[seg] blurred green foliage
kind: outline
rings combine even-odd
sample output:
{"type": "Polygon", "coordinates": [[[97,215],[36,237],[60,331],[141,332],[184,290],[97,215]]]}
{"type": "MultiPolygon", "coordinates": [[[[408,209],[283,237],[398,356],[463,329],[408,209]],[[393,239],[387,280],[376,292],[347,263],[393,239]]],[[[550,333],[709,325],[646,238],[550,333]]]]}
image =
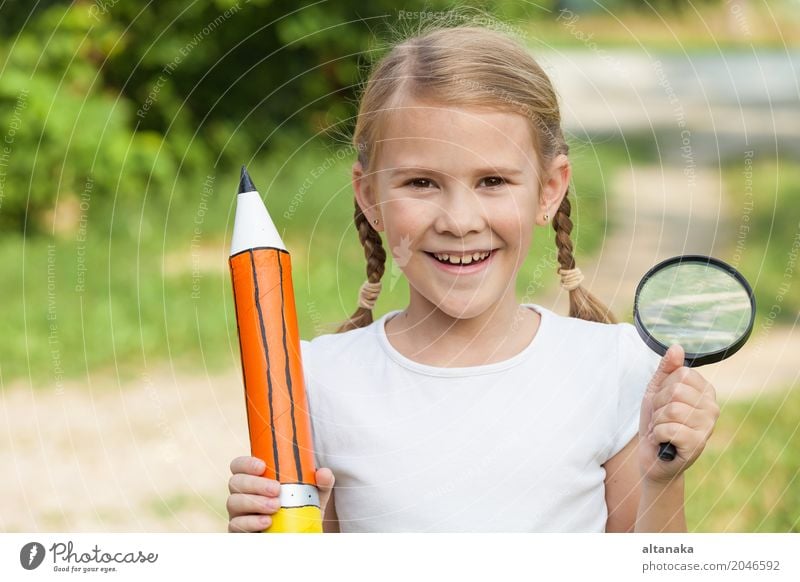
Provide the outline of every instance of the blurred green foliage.
{"type": "MultiPolygon", "coordinates": [[[[175,199],[194,195],[189,185],[201,181],[207,172],[228,169],[260,153],[326,130],[344,119],[332,134],[348,134],[363,51],[384,18],[398,14],[391,1],[379,0],[364,4],[353,1],[321,2],[303,5],[285,0],[220,0],[187,4],[171,2],[149,3],[145,9],[135,2],[96,1],[54,2],[32,7],[22,3],[3,6],[0,28],[9,40],[0,49],[0,116],[14,134],[6,153],[0,224],[5,231],[47,232],[55,229],[45,215],[60,199],[79,198],[91,182],[94,204],[115,205],[118,211],[135,211],[147,203],[160,213],[175,199]]],[[[427,10],[446,8],[446,1],[427,1],[427,10]]],[[[423,2],[406,2],[407,10],[419,9],[423,2]]]]}
{"type": "MultiPolygon", "coordinates": [[[[95,29],[86,9],[55,6],[31,19],[12,44],[6,44],[2,56],[5,64],[0,85],[0,118],[7,120],[5,131],[5,157],[2,207],[0,211],[0,228],[20,231],[27,227],[28,233],[43,226],[38,219],[44,210],[52,208],[59,199],[75,198],[88,190],[129,200],[138,199],[149,187],[155,191],[166,191],[175,178],[185,142],[178,133],[167,140],[157,131],[134,131],[135,105],[106,86],[99,71],[105,53],[111,52],[115,38],[122,32],[119,25],[111,23],[101,29],[95,29]]],[[[199,167],[202,160],[194,156],[199,167]]]]}
{"type": "MultiPolygon", "coordinates": [[[[112,366],[122,372],[153,360],[219,367],[238,365],[237,340],[232,334],[226,252],[239,164],[247,163],[294,255],[299,319],[303,338],[329,331],[352,312],[365,266],[352,223],[353,206],[349,175],[353,155],[343,147],[350,132],[359,83],[370,63],[397,34],[408,34],[432,18],[488,18],[491,10],[510,22],[546,13],[547,5],[535,9],[504,0],[474,4],[482,8],[443,13],[453,5],[445,1],[408,2],[400,9],[387,0],[361,5],[351,1],[308,4],[263,0],[149,4],[146,11],[134,3],[106,1],[3,6],[0,31],[9,41],[0,47],[0,118],[8,121],[0,129],[11,141],[1,154],[0,258],[5,266],[0,291],[12,307],[0,323],[0,369],[4,378],[63,379],[112,366]]],[[[605,175],[626,156],[620,149],[575,145],[574,237],[578,254],[588,254],[600,243],[605,227],[605,175]]],[[[554,279],[553,232],[541,228],[519,284],[521,294],[540,289],[554,279]]],[[[408,288],[397,267],[390,264],[388,289],[380,296],[379,311],[404,305],[408,288]]]]}
{"type": "MultiPolygon", "coordinates": [[[[66,376],[113,365],[118,368],[146,360],[182,360],[195,367],[199,355],[207,365],[238,365],[237,345],[229,309],[231,297],[226,262],[238,166],[247,163],[294,255],[299,319],[303,338],[327,331],[352,312],[364,269],[363,253],[352,226],[353,203],[348,171],[354,155],[344,149],[355,109],[358,85],[370,61],[381,54],[381,41],[424,24],[425,15],[455,6],[442,0],[406,2],[401,11],[389,0],[362,5],[350,0],[305,4],[276,0],[151,3],[146,8],[130,2],[76,0],[3,5],[0,32],[8,40],[0,46],[0,164],[0,258],[5,266],[0,291],[9,306],[0,322],[0,371],[5,379],[55,376],[54,348],[66,376]],[[314,170],[333,155],[335,163],[304,186],[314,170]],[[211,194],[204,196],[204,184],[211,181],[211,194]]],[[[590,255],[607,235],[607,180],[620,166],[652,161],[654,152],[627,136],[627,141],[600,144],[572,142],[574,241],[579,262],[590,255]]],[[[776,205],[758,208],[760,228],[749,241],[747,262],[760,260],[762,245],[771,244],[763,285],[773,297],[783,268],[786,241],[769,240],[769,232],[789,233],[789,214],[774,209],[790,207],[789,193],[799,185],[797,177],[776,182],[776,205]]],[[[554,281],[553,232],[539,228],[518,282],[519,295],[527,300],[554,281]]],[[[473,3],[512,25],[538,19],[553,28],[553,16],[563,4],[553,0],[532,5],[504,0],[473,3]]],[[[404,305],[408,288],[390,259],[387,284],[377,304],[378,313],[404,305]]],[[[785,300],[797,309],[796,293],[785,300]]],[[[452,13],[457,19],[470,11],[452,13]]]]}
{"type": "Polygon", "coordinates": [[[749,401],[724,403],[714,432],[704,452],[686,474],[686,513],[689,532],[800,532],[800,450],[797,446],[800,412],[800,391],[795,388],[762,396],[749,401]]]}
{"type": "MultiPolygon", "coordinates": [[[[177,202],[160,214],[118,212],[89,221],[84,237],[59,238],[0,236],[0,262],[6,266],[0,292],[12,306],[0,321],[0,372],[6,381],[27,376],[40,383],[64,380],[91,372],[132,374],[150,362],[168,361],[177,368],[223,370],[240,365],[227,260],[238,175],[235,171],[209,175],[195,187],[206,192],[199,201],[177,202]]],[[[301,337],[308,339],[331,331],[354,311],[359,287],[365,275],[366,262],[352,222],[353,193],[350,181],[351,155],[347,147],[336,147],[320,138],[262,156],[248,167],[292,256],[294,286],[301,337]]],[[[633,160],[624,142],[597,144],[572,142],[574,240],[578,261],[591,255],[606,236],[606,210],[610,176],[633,160]]],[[[517,281],[518,295],[526,301],[536,302],[541,292],[557,282],[553,229],[539,227],[517,281]]],[[[406,306],[408,298],[408,283],[389,255],[383,289],[376,307],[376,314],[406,306]]]]}
{"type": "Polygon", "coordinates": [[[795,211],[800,191],[800,165],[795,160],[756,156],[750,165],[744,167],[739,163],[726,167],[724,174],[726,188],[731,197],[731,256],[735,267],[747,274],[755,295],[759,321],[768,319],[778,323],[795,324],[800,314],[800,295],[795,288],[800,266],[800,213],[795,211]]]}

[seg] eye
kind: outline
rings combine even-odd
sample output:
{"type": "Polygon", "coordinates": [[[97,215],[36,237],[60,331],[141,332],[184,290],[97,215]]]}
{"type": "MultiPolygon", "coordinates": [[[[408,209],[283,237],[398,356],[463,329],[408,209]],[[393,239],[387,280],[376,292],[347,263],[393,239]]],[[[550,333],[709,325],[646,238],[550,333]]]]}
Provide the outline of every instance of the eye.
{"type": "Polygon", "coordinates": [[[482,180],[486,185],[488,187],[498,187],[506,184],[505,179],[499,176],[489,176],[482,180]]]}
{"type": "Polygon", "coordinates": [[[425,178],[413,178],[405,184],[417,189],[426,189],[434,186],[432,180],[425,178]]]}

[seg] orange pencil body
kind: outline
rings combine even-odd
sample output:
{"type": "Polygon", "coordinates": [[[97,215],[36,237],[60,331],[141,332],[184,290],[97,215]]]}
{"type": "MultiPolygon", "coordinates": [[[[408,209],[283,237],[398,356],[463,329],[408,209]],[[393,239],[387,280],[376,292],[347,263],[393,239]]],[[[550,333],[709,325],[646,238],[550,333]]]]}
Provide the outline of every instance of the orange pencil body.
{"type": "Polygon", "coordinates": [[[282,248],[256,246],[233,253],[229,260],[238,328],[248,424],[252,455],[266,461],[264,476],[281,482],[281,508],[273,517],[269,532],[288,531],[321,532],[321,515],[316,485],[312,433],[305,389],[295,302],[292,282],[290,254],[282,248]]]}

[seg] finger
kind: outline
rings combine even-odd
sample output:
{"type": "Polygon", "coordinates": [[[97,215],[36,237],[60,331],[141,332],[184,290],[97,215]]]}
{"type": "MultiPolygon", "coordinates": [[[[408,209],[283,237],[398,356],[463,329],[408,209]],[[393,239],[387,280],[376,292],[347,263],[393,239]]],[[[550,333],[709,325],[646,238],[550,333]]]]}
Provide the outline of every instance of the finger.
{"type": "Polygon", "coordinates": [[[709,400],[710,396],[692,386],[679,382],[670,385],[659,391],[652,397],[652,404],[653,410],[661,408],[671,402],[681,402],[699,408],[703,407],[702,404],[705,400],[709,400]]]}
{"type": "Polygon", "coordinates": [[[263,475],[266,468],[266,465],[264,461],[258,458],[250,456],[242,456],[235,458],[231,463],[230,468],[232,474],[242,473],[259,476],[263,475]]]}
{"type": "Polygon", "coordinates": [[[335,481],[335,477],[332,471],[327,468],[321,468],[316,471],[316,481],[320,497],[320,507],[324,510],[330,497],[335,481]]]}
{"type": "MultiPolygon", "coordinates": [[[[678,455],[683,459],[688,462],[687,467],[692,464],[704,450],[709,434],[704,432],[694,430],[684,426],[674,430],[674,436],[662,436],[654,430],[652,441],[653,443],[670,442],[676,447],[678,455]]],[[[662,426],[671,426],[669,425],[659,425],[662,426]]]]}
{"type": "Polygon", "coordinates": [[[668,350],[662,358],[647,388],[647,393],[652,394],[660,389],[666,378],[675,370],[683,366],[684,362],[684,350],[679,344],[673,344],[668,350]]]}
{"type": "Polygon", "coordinates": [[[652,428],[660,424],[671,423],[678,423],[698,430],[707,428],[709,424],[713,424],[713,420],[711,416],[710,412],[697,408],[681,402],[671,402],[653,412],[652,428]]]}
{"type": "Polygon", "coordinates": [[[265,497],[260,495],[240,494],[233,494],[228,497],[226,507],[230,518],[252,514],[256,514],[273,515],[280,507],[280,501],[278,497],[265,497]]]}
{"type": "Polygon", "coordinates": [[[271,497],[279,496],[280,490],[280,483],[274,480],[262,477],[258,477],[239,473],[232,476],[229,480],[229,493],[242,493],[260,495],[271,497]]]}
{"type": "Polygon", "coordinates": [[[685,449],[688,442],[687,438],[692,430],[688,427],[679,423],[671,422],[656,424],[650,433],[649,438],[652,443],[657,444],[665,442],[670,442],[677,448],[685,449]]]}
{"type": "Polygon", "coordinates": [[[653,430],[648,438],[654,444],[666,442],[672,443],[685,458],[690,458],[694,457],[701,452],[704,447],[708,437],[709,433],[705,431],[693,429],[685,425],[678,423],[663,423],[654,426],[653,430]]]}
{"type": "Polygon", "coordinates": [[[677,344],[672,344],[662,358],[648,385],[643,397],[640,409],[640,415],[639,434],[646,435],[648,431],[648,426],[652,418],[653,400],[656,394],[661,391],[664,382],[671,373],[682,366],[684,362],[684,352],[682,347],[677,344]]]}
{"type": "Polygon", "coordinates": [[[232,533],[250,533],[261,532],[268,528],[271,524],[272,520],[269,516],[257,515],[247,515],[231,519],[228,525],[228,531],[232,533]]]}
{"type": "Polygon", "coordinates": [[[697,390],[702,392],[708,390],[712,385],[697,371],[684,365],[671,373],[665,380],[663,384],[665,386],[672,385],[676,383],[682,383],[691,386],[697,390]]]}

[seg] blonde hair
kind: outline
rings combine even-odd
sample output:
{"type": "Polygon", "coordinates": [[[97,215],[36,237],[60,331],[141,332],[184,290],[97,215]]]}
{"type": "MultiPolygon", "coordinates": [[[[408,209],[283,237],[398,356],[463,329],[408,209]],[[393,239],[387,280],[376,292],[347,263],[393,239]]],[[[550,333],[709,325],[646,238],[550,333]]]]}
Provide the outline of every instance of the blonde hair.
{"type": "MultiPolygon", "coordinates": [[[[397,44],[375,65],[362,92],[355,129],[352,139],[365,173],[378,154],[377,149],[381,136],[383,114],[410,98],[463,107],[483,107],[520,113],[528,119],[541,167],[558,155],[569,153],[560,125],[560,113],[556,94],[548,77],[523,45],[506,33],[485,26],[463,25],[453,26],[436,25],[397,44]]],[[[367,260],[367,281],[378,284],[384,274],[386,255],[380,236],[355,202],[354,223],[367,260]]],[[[558,262],[562,270],[575,269],[573,246],[570,236],[573,226],[570,216],[571,206],[567,192],[553,220],[558,262]]],[[[569,292],[570,316],[592,321],[616,323],[611,311],[586,290],[579,286],[569,292]]],[[[369,325],[373,321],[372,310],[361,305],[336,331],[341,332],[369,325]]]]}

